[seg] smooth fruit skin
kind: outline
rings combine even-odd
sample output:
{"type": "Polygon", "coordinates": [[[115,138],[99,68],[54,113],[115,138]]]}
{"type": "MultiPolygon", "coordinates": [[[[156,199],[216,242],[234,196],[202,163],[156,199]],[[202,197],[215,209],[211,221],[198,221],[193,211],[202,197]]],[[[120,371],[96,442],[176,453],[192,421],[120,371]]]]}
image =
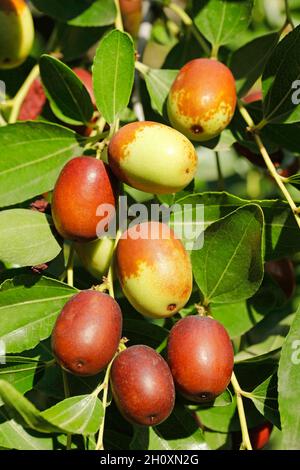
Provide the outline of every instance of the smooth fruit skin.
{"type": "Polygon", "coordinates": [[[31,50],[34,38],[34,28],[32,16],[28,6],[24,0],[1,0],[0,5],[0,69],[8,69],[17,67],[25,61],[31,50]]]}
{"type": "Polygon", "coordinates": [[[53,192],[52,205],[52,214],[55,226],[60,235],[64,238],[76,241],[91,241],[97,237],[97,225],[105,217],[96,215],[97,210],[101,204],[110,204],[112,210],[116,205],[113,183],[109,170],[103,162],[92,157],[83,156],[72,159],[65,165],[60,174],[57,181],[53,192]]]}
{"type": "Polygon", "coordinates": [[[131,34],[134,38],[137,37],[142,17],[142,0],[119,0],[120,4],[120,8],[122,16],[124,28],[127,32],[131,34]]]}
{"type": "Polygon", "coordinates": [[[86,270],[91,273],[95,278],[100,279],[105,275],[107,275],[109,269],[113,254],[115,241],[113,239],[106,237],[102,237],[104,238],[94,240],[90,242],[80,243],[74,243],[75,250],[81,261],[86,270]]]}
{"type": "Polygon", "coordinates": [[[164,421],[171,413],[173,409],[175,400],[175,392],[173,380],[169,367],[163,358],[154,350],[148,346],[140,345],[132,346],[118,355],[113,363],[111,371],[111,382],[113,397],[120,412],[126,419],[135,424],[147,426],[152,426],[157,425],[164,421]]]}
{"type": "Polygon", "coordinates": [[[177,131],[165,125],[149,121],[130,123],[121,128],[112,139],[108,148],[108,157],[110,166],[115,175],[122,181],[137,189],[150,193],[163,194],[178,192],[189,184],[195,176],[197,165],[197,156],[194,147],[186,137],[177,131]]]}
{"type": "Polygon", "coordinates": [[[203,402],[210,401],[225,391],[230,381],[233,369],[234,359],[234,355],[232,345],[229,337],[225,329],[219,322],[208,317],[190,316],[179,321],[171,330],[169,337],[167,351],[167,358],[174,380],[176,387],[181,394],[190,400],[196,402],[203,402]]]}
{"type": "Polygon", "coordinates": [[[254,451],[255,450],[259,450],[263,448],[269,441],[273,426],[270,422],[266,422],[261,425],[258,426],[249,430],[250,440],[254,451]]]}
{"type": "Polygon", "coordinates": [[[122,236],[117,246],[116,253],[116,259],[117,271],[123,291],[129,301],[138,312],[147,317],[158,318],[164,318],[172,316],[186,304],[191,294],[193,279],[190,258],[180,240],[175,237],[174,233],[167,225],[156,222],[145,222],[128,229],[122,236]],[[134,240],[136,233],[149,233],[157,232],[158,237],[154,239],[149,235],[146,239],[140,238],[134,240]]]}
{"type": "Polygon", "coordinates": [[[85,290],[75,295],[66,303],[59,316],[55,324],[52,334],[52,350],[54,355],[61,366],[65,369],[74,374],[84,376],[97,374],[107,366],[112,359],[116,352],[121,338],[122,326],[122,314],[119,306],[113,298],[106,294],[90,290],[85,290]]]}
{"type": "Polygon", "coordinates": [[[96,107],[96,102],[93,88],[93,84],[92,75],[90,72],[85,69],[77,67],[76,67],[72,69],[73,71],[82,82],[85,86],[89,94],[94,107],[96,107]]]}
{"type": "Polygon", "coordinates": [[[281,258],[283,259],[269,261],[265,263],[265,270],[284,292],[287,300],[291,299],[295,291],[296,287],[296,281],[295,272],[293,264],[291,260],[287,258],[281,258]]]}
{"type": "Polygon", "coordinates": [[[197,141],[205,141],[213,138],[217,136],[225,129],[232,119],[235,110],[236,102],[236,93],[234,77],[228,67],[214,59],[194,59],[186,64],[180,70],[171,88],[168,98],[167,106],[169,119],[173,127],[188,137],[189,139],[197,141]]]}

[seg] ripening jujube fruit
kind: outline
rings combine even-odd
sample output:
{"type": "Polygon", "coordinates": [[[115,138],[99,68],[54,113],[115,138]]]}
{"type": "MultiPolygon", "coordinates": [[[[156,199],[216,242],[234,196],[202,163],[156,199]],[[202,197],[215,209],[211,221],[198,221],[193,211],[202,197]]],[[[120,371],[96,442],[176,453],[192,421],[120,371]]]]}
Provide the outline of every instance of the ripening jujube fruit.
{"type": "Polygon", "coordinates": [[[230,381],[233,369],[234,357],[232,345],[229,337],[224,327],[217,321],[209,317],[189,316],[179,321],[171,330],[169,337],[167,351],[168,362],[173,376],[176,387],[181,394],[190,400],[196,402],[203,402],[210,401],[225,391],[230,381]]]}
{"type": "Polygon", "coordinates": [[[115,192],[116,188],[108,167],[103,162],[92,157],[82,156],[71,159],[65,166],[60,173],[53,192],[52,205],[52,214],[55,226],[60,235],[64,238],[76,241],[91,241],[97,237],[97,231],[104,220],[108,222],[114,216],[113,212],[106,218],[106,212],[101,209],[101,205],[108,204],[114,209],[116,202],[115,192]]]}
{"type": "Polygon", "coordinates": [[[124,294],[137,311],[147,317],[158,318],[170,317],[180,310],[187,302],[191,294],[193,281],[191,264],[189,256],[180,240],[175,235],[173,231],[165,224],[151,221],[139,224],[129,228],[122,236],[117,246],[116,253],[116,259],[117,271],[124,294]]]}
{"type": "Polygon", "coordinates": [[[216,60],[203,58],[193,60],[184,65],[180,70],[171,88],[168,98],[167,106],[169,119],[173,127],[188,137],[189,139],[197,141],[205,141],[213,138],[219,135],[227,126],[230,122],[234,114],[236,103],[236,91],[234,78],[228,67],[216,60]]]}
{"type": "Polygon", "coordinates": [[[84,376],[97,374],[107,366],[112,359],[116,352],[121,338],[122,326],[122,314],[119,306],[113,298],[106,294],[90,290],[85,290],[75,295],[66,303],[56,321],[52,334],[52,351],[58,362],[63,368],[76,375],[80,375],[84,376]]]}
{"type": "Polygon", "coordinates": [[[158,425],[170,415],[173,409],[175,400],[175,391],[173,379],[169,368],[166,362],[156,351],[149,347],[144,345],[138,345],[130,347],[119,354],[114,361],[111,370],[111,384],[113,397],[119,410],[124,417],[131,422],[139,425],[152,426],[158,425]]]}
{"type": "Polygon", "coordinates": [[[256,427],[249,430],[249,434],[251,443],[253,448],[253,450],[259,450],[263,448],[269,441],[270,437],[273,427],[272,423],[268,422],[266,422],[256,427]]]}
{"type": "Polygon", "coordinates": [[[137,37],[142,17],[142,0],[120,0],[120,8],[122,16],[123,21],[124,29],[134,37],[137,37]]]}
{"type": "Polygon", "coordinates": [[[91,273],[95,278],[100,279],[105,275],[107,275],[109,269],[113,254],[115,241],[108,237],[102,237],[104,238],[97,239],[90,242],[82,242],[84,243],[75,242],[74,245],[75,250],[81,261],[86,270],[91,273]]]}
{"type": "Polygon", "coordinates": [[[33,44],[34,36],[34,28],[32,16],[29,8],[27,4],[24,0],[1,0],[0,5],[0,69],[4,69],[15,68],[24,62],[30,53],[33,44]]]}
{"type": "Polygon", "coordinates": [[[293,264],[291,260],[287,258],[283,258],[281,259],[269,261],[265,263],[265,270],[282,290],[288,301],[293,295],[296,287],[296,283],[295,270],[293,264]]]}
{"type": "Polygon", "coordinates": [[[110,166],[117,177],[122,181],[137,189],[154,194],[163,194],[177,192],[187,186],[194,178],[197,167],[197,155],[191,142],[182,134],[166,125],[149,121],[130,123],[121,128],[112,139],[108,148],[108,157],[110,166]]]}

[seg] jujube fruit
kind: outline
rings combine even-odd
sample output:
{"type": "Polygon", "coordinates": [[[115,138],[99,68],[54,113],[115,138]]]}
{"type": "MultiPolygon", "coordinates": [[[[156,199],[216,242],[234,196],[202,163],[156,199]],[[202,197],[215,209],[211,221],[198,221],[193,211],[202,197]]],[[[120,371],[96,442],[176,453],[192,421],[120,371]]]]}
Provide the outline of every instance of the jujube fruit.
{"type": "Polygon", "coordinates": [[[154,350],[147,346],[139,345],[129,347],[127,350],[121,352],[116,358],[113,363],[111,371],[111,378],[112,394],[118,408],[123,416],[131,422],[139,425],[152,426],[158,425],[170,415],[173,409],[175,400],[175,392],[173,380],[169,367],[163,358],[154,350]]]}
{"type": "Polygon", "coordinates": [[[86,88],[89,94],[94,107],[96,107],[96,102],[93,87],[93,82],[92,75],[88,70],[78,67],[73,67],[72,70],[82,82],[86,88]]]}
{"type": "Polygon", "coordinates": [[[34,28],[32,16],[28,6],[24,0],[1,0],[0,7],[0,69],[7,69],[14,68],[22,64],[28,56],[32,48],[34,37],[34,28]]]}
{"type": "Polygon", "coordinates": [[[41,82],[39,78],[38,78],[33,81],[30,87],[26,96],[21,106],[18,118],[18,120],[24,121],[29,120],[34,120],[41,116],[43,109],[47,102],[47,98],[43,87],[41,82]]]}
{"type": "Polygon", "coordinates": [[[268,422],[266,422],[256,427],[249,430],[249,434],[251,443],[253,448],[253,450],[259,450],[263,448],[269,441],[270,437],[273,427],[272,423],[268,422]]]}
{"type": "Polygon", "coordinates": [[[169,337],[167,349],[167,359],[174,379],[175,385],[179,392],[191,401],[200,402],[210,401],[225,391],[230,381],[233,369],[234,357],[232,345],[229,337],[224,327],[217,321],[209,317],[189,316],[179,321],[171,330],[169,337]]]}
{"type": "Polygon", "coordinates": [[[80,243],[78,242],[74,243],[74,248],[80,259],[83,265],[95,278],[100,279],[107,274],[109,269],[113,254],[114,246],[114,240],[107,237],[102,237],[104,238],[94,240],[90,242],[86,242],[80,243]]]}
{"type": "Polygon", "coordinates": [[[125,31],[129,32],[133,37],[137,37],[142,17],[142,0],[120,0],[120,8],[121,12],[125,31]]]}
{"type": "Polygon", "coordinates": [[[112,359],[116,352],[121,338],[122,326],[122,314],[119,306],[113,298],[106,294],[90,290],[85,290],[75,295],[66,303],[56,321],[52,334],[52,347],[53,353],[60,365],[65,369],[74,374],[84,376],[97,374],[107,366],[112,359]]]}
{"type": "Polygon", "coordinates": [[[234,114],[236,103],[236,93],[234,77],[228,67],[214,59],[202,59],[193,60],[184,65],[180,70],[172,86],[168,97],[167,106],[169,119],[173,127],[184,134],[190,139],[197,141],[205,141],[213,138],[219,135],[227,126],[230,122],[234,114]]]}
{"type": "Polygon", "coordinates": [[[116,203],[115,196],[115,189],[109,169],[103,162],[92,157],[81,156],[72,159],[65,165],[60,174],[57,181],[53,192],[52,205],[52,214],[55,226],[60,235],[65,238],[76,241],[91,241],[97,237],[97,227],[100,222],[107,219],[108,223],[114,215],[113,212],[108,217],[103,209],[103,215],[97,215],[97,210],[104,204],[109,204],[112,210],[114,209],[116,203]]]}
{"type": "Polygon", "coordinates": [[[145,222],[128,229],[122,236],[117,246],[116,253],[116,259],[117,271],[124,294],[137,311],[145,316],[155,318],[170,317],[180,310],[186,303],[191,295],[193,278],[189,256],[181,242],[167,225],[156,222],[145,222]]]}
{"type": "Polygon", "coordinates": [[[137,189],[151,193],[155,193],[160,194],[178,192],[190,183],[194,177],[197,167],[197,156],[194,147],[186,137],[177,131],[165,125],[149,121],[137,122],[128,124],[121,128],[112,139],[108,148],[108,157],[110,166],[117,177],[122,181],[137,189]]]}
{"type": "Polygon", "coordinates": [[[293,264],[291,260],[287,258],[281,258],[283,259],[269,261],[265,263],[265,270],[282,290],[285,294],[287,301],[293,296],[296,286],[296,281],[295,272],[293,264]]]}

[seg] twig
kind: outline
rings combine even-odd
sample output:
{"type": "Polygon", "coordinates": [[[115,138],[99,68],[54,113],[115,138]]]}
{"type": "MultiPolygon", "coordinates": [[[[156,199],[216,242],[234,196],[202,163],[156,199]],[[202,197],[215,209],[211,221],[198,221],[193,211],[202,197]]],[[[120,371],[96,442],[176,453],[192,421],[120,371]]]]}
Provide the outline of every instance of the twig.
{"type": "Polygon", "coordinates": [[[31,71],[24,82],[15,96],[13,100],[13,104],[11,112],[9,118],[8,122],[10,123],[14,123],[16,122],[23,102],[28,92],[30,87],[36,78],[38,78],[39,74],[39,66],[37,63],[32,69],[31,71]]]}
{"type": "Polygon", "coordinates": [[[249,435],[246,418],[245,413],[242,396],[242,391],[235,375],[233,371],[231,381],[237,400],[237,406],[240,423],[242,435],[242,446],[247,450],[252,450],[252,447],[249,435]]]}

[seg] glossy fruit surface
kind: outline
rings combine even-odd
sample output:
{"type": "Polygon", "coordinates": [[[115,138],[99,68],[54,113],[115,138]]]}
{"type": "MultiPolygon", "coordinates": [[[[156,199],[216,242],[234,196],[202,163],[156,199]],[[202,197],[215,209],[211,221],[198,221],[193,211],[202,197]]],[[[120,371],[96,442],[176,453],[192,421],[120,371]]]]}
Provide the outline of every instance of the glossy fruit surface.
{"type": "Polygon", "coordinates": [[[90,242],[86,242],[80,243],[76,242],[74,245],[76,251],[83,265],[95,278],[100,279],[105,275],[107,275],[110,265],[113,254],[114,246],[114,240],[107,237],[102,237],[104,238],[94,240],[90,242]]]}
{"type": "Polygon", "coordinates": [[[0,69],[7,69],[16,67],[26,60],[32,48],[34,37],[34,28],[32,16],[28,6],[24,0],[1,0],[0,5],[0,69]]]}
{"type": "Polygon", "coordinates": [[[146,316],[156,318],[172,316],[184,306],[190,297],[192,289],[192,271],[189,256],[179,239],[175,237],[174,233],[167,225],[156,222],[146,222],[130,228],[121,238],[117,246],[116,255],[117,272],[124,294],[137,311],[146,316]]]}
{"type": "Polygon", "coordinates": [[[232,345],[229,337],[224,327],[219,322],[208,317],[190,316],[178,321],[171,331],[168,342],[168,361],[177,389],[187,398],[196,402],[203,402],[212,400],[226,390],[231,378],[234,358],[232,345]]]}
{"type": "Polygon", "coordinates": [[[86,290],[75,295],[66,303],[59,316],[54,327],[52,335],[52,347],[53,353],[61,366],[65,369],[77,375],[95,375],[105,368],[112,359],[117,350],[120,341],[122,328],[122,316],[120,308],[116,301],[108,295],[96,291],[86,290]]]}
{"type": "Polygon", "coordinates": [[[116,358],[113,363],[111,371],[111,381],[113,397],[120,411],[125,418],[131,422],[136,424],[148,426],[153,426],[158,424],[165,420],[171,413],[173,409],[175,400],[175,392],[173,380],[169,367],[163,358],[154,350],[148,346],[140,345],[130,347],[126,350],[121,352],[116,358]]]}
{"type": "Polygon", "coordinates": [[[288,301],[293,295],[296,287],[296,281],[295,272],[293,264],[291,260],[287,258],[281,258],[283,259],[269,261],[265,263],[265,270],[284,292],[288,301]]]}
{"type": "Polygon", "coordinates": [[[119,131],[112,139],[108,148],[109,164],[116,176],[122,181],[137,189],[151,193],[160,194],[177,192],[182,189],[190,183],[194,177],[197,167],[197,156],[194,147],[186,137],[177,131],[165,125],[149,121],[131,123],[124,126],[119,131]]]}
{"type": "Polygon", "coordinates": [[[79,67],[75,67],[71,69],[73,70],[73,71],[82,82],[85,86],[89,94],[94,107],[96,106],[96,102],[94,93],[93,86],[92,74],[88,71],[85,69],[79,67]]]}
{"type": "Polygon", "coordinates": [[[236,101],[236,95],[235,82],[231,71],[223,64],[213,59],[194,59],[186,64],[180,70],[171,88],[168,99],[168,116],[173,127],[183,133],[190,139],[197,141],[205,141],[213,138],[220,134],[227,126],[231,120],[235,111],[236,101]]]}
{"type": "Polygon", "coordinates": [[[269,441],[273,426],[270,422],[266,422],[261,425],[258,426],[249,430],[250,439],[252,446],[254,450],[259,450],[263,448],[269,441]]]}
{"type": "Polygon", "coordinates": [[[97,234],[97,225],[106,219],[106,213],[103,209],[102,215],[97,215],[97,211],[101,209],[100,205],[109,204],[112,210],[115,206],[115,202],[114,183],[112,179],[108,168],[103,162],[92,157],[83,156],[72,159],[65,165],[60,174],[57,181],[53,192],[52,205],[52,214],[56,229],[60,234],[64,238],[76,241],[90,241],[96,238],[97,234]]]}
{"type": "Polygon", "coordinates": [[[137,37],[139,29],[142,17],[142,0],[120,0],[120,8],[122,15],[124,29],[134,37],[137,37]]]}

